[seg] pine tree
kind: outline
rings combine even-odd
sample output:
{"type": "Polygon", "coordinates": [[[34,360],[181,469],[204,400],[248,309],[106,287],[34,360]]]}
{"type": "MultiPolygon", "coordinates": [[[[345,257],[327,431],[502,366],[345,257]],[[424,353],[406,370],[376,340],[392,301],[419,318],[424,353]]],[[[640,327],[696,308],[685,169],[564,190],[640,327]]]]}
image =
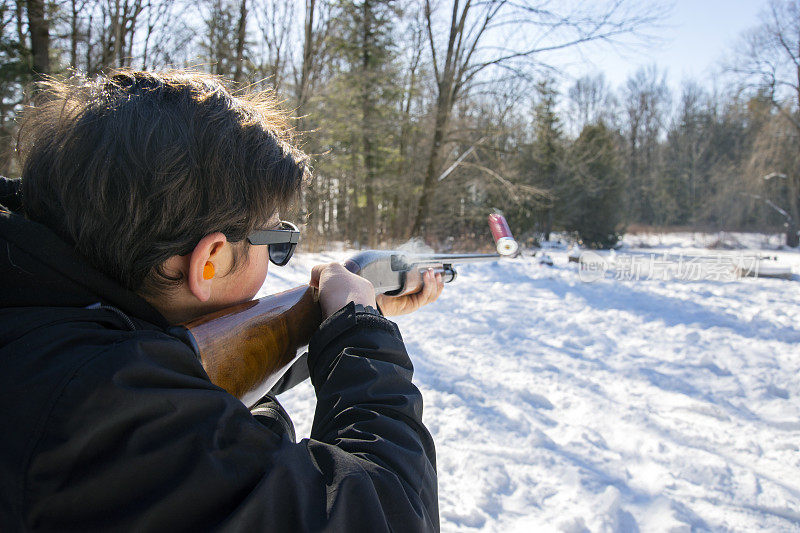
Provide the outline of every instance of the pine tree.
{"type": "Polygon", "coordinates": [[[565,229],[576,232],[585,245],[598,248],[607,248],[615,245],[620,236],[624,181],[622,166],[618,153],[619,149],[614,134],[601,122],[597,124],[585,126],[571,149],[569,187],[571,193],[568,200],[565,229]]]}
{"type": "Polygon", "coordinates": [[[562,123],[556,111],[558,93],[555,88],[555,82],[551,79],[545,79],[537,84],[536,88],[538,97],[534,110],[533,141],[527,148],[523,157],[522,180],[525,184],[549,191],[552,200],[542,208],[537,206],[533,209],[526,209],[522,214],[522,220],[514,220],[524,231],[530,229],[532,224],[541,228],[545,240],[549,240],[562,208],[561,202],[566,191],[563,190],[563,167],[565,148],[562,123]]]}
{"type": "MultiPolygon", "coordinates": [[[[335,74],[325,109],[317,109],[330,132],[339,132],[339,146],[335,153],[349,169],[343,172],[340,168],[337,185],[346,182],[346,191],[339,187],[338,196],[349,193],[350,199],[347,220],[350,235],[357,234],[359,242],[366,242],[372,247],[377,246],[380,237],[385,231],[380,222],[379,206],[385,202],[382,183],[394,167],[399,133],[399,113],[402,94],[395,81],[397,77],[396,60],[397,55],[393,33],[398,13],[394,0],[364,0],[356,3],[342,2],[333,22],[335,26],[331,52],[334,56],[335,74]]],[[[319,176],[327,170],[323,163],[318,170],[319,176]]],[[[337,217],[343,219],[345,214],[337,211],[337,217]]]]}

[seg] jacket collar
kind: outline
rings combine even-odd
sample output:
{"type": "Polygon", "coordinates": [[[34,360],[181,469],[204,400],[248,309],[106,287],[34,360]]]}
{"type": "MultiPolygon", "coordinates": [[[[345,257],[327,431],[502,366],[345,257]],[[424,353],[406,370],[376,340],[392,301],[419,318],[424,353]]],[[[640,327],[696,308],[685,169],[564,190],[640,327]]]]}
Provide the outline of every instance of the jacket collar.
{"type": "Polygon", "coordinates": [[[85,307],[99,302],[116,307],[128,315],[165,329],[170,325],[159,312],[140,296],[122,287],[118,283],[94,268],[67,243],[45,226],[29,220],[0,206],[0,296],[0,307],[58,306],[85,307]]]}

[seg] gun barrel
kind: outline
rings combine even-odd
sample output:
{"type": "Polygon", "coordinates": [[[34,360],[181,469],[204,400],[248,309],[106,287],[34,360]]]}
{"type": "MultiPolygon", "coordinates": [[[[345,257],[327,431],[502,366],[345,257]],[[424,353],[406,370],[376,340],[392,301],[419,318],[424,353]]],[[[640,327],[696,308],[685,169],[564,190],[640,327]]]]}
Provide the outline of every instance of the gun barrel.
{"type": "Polygon", "coordinates": [[[412,255],[408,257],[409,262],[414,264],[425,263],[462,264],[475,262],[496,261],[502,257],[500,254],[422,254],[420,255],[412,255]]]}

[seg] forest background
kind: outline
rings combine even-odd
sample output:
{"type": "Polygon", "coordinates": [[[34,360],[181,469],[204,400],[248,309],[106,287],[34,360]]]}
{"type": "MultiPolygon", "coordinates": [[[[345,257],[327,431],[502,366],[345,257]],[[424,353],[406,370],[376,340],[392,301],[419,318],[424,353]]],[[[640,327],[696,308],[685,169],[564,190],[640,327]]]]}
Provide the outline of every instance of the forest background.
{"type": "Polygon", "coordinates": [[[338,240],[353,246],[385,247],[418,236],[441,251],[474,248],[487,241],[486,215],[495,208],[504,211],[519,240],[532,245],[562,230],[589,246],[611,247],[626,229],[644,226],[698,230],[785,231],[788,246],[797,246],[800,212],[800,1],[769,0],[751,29],[740,36],[715,80],[683,80],[677,92],[657,64],[640,69],[626,79],[609,81],[600,73],[571,79],[551,60],[553,52],[578,54],[583,46],[651,40],[668,9],[663,4],[620,0],[591,2],[542,0],[359,1],[307,0],[0,0],[0,174],[16,177],[20,171],[14,148],[20,110],[31,104],[35,81],[46,75],[68,75],[75,70],[90,74],[116,67],[147,69],[188,66],[233,79],[242,90],[272,89],[295,114],[304,149],[314,157],[314,177],[299,206],[307,246],[338,240]]]}

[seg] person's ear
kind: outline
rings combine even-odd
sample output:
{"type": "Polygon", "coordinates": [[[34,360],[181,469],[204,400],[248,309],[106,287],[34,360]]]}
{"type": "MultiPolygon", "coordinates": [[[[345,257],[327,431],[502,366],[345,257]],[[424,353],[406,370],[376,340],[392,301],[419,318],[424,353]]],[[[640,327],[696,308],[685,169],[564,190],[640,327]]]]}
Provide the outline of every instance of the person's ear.
{"type": "Polygon", "coordinates": [[[208,235],[201,239],[190,254],[187,274],[189,291],[201,302],[207,301],[211,297],[213,281],[221,271],[219,263],[222,259],[221,252],[227,240],[223,233],[217,232],[208,235]]]}

